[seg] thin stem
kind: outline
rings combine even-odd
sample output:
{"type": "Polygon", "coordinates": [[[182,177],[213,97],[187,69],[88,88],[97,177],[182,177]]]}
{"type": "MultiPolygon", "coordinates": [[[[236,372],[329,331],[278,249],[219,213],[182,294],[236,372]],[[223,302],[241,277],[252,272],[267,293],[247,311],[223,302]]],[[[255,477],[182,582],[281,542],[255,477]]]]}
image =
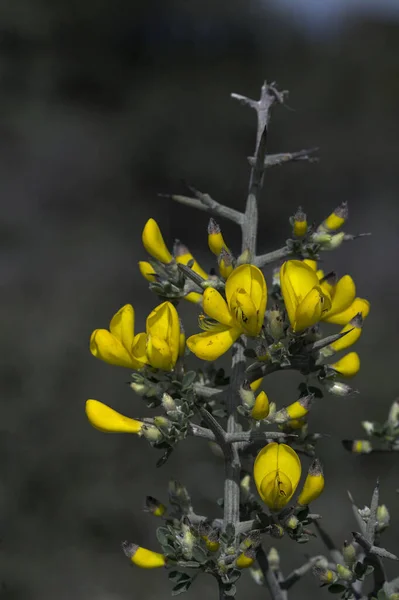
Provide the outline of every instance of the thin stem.
{"type": "Polygon", "coordinates": [[[285,600],[283,591],[274,573],[270,567],[268,559],[264,550],[262,546],[260,546],[257,551],[257,560],[260,568],[263,574],[265,581],[265,585],[268,587],[270,595],[273,600],[285,600]]]}
{"type": "Polygon", "coordinates": [[[272,252],[257,256],[254,259],[254,264],[260,268],[277,261],[289,256],[292,254],[291,250],[286,246],[272,252]]]}
{"type": "MultiPolygon", "coordinates": [[[[265,161],[265,168],[269,168],[275,166],[279,166],[284,164],[288,162],[303,161],[316,162],[318,161],[318,157],[311,156],[318,151],[318,148],[312,148],[310,149],[306,149],[290,153],[282,153],[274,154],[266,156],[265,161]]],[[[251,167],[255,161],[255,157],[249,157],[248,160],[251,167]]]]}
{"type": "Polygon", "coordinates": [[[194,198],[182,195],[174,194],[159,194],[160,197],[169,198],[177,202],[220,217],[230,220],[241,226],[243,221],[243,214],[240,212],[219,203],[206,194],[202,194],[201,198],[197,197],[194,198]]]}

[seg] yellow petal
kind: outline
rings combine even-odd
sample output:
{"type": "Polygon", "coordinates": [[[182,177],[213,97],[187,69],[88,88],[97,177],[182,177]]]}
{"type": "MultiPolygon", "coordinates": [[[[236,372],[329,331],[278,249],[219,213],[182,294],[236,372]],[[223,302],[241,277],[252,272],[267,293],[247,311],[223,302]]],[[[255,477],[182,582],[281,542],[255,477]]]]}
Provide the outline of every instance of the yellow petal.
{"type": "Polygon", "coordinates": [[[352,321],[346,325],[342,329],[340,333],[349,332],[346,335],[332,343],[330,346],[335,352],[338,352],[347,348],[348,348],[358,341],[360,337],[362,332],[362,328],[354,326],[352,321]]]}
{"type": "Polygon", "coordinates": [[[164,302],[155,308],[147,318],[146,325],[147,334],[153,337],[165,341],[168,345],[173,366],[176,362],[178,357],[180,340],[180,324],[178,314],[176,308],[169,302],[164,302]]]}
{"type": "Polygon", "coordinates": [[[230,310],[234,318],[235,326],[240,329],[244,333],[250,336],[257,336],[260,332],[260,328],[258,325],[258,314],[254,303],[249,295],[243,288],[239,288],[232,296],[229,304],[230,310]]]}
{"type": "Polygon", "coordinates": [[[161,262],[165,264],[170,263],[173,259],[167,248],[158,225],[154,219],[150,218],[147,222],[142,233],[142,238],[143,244],[148,254],[161,262]]]}
{"type": "Polygon", "coordinates": [[[214,255],[218,257],[222,249],[228,250],[221,232],[217,233],[208,234],[208,244],[211,251],[214,255]]]}
{"type": "Polygon", "coordinates": [[[133,340],[132,349],[132,354],[134,358],[144,364],[148,363],[146,351],[147,341],[147,334],[143,332],[136,335],[133,340]]]}
{"type": "Polygon", "coordinates": [[[108,331],[104,329],[97,329],[92,333],[90,341],[90,350],[93,355],[94,356],[108,363],[116,366],[120,366],[133,369],[138,369],[142,368],[142,363],[134,359],[133,357],[126,349],[119,340],[108,331]]]}
{"type": "Polygon", "coordinates": [[[134,310],[131,304],[126,304],[114,315],[110,323],[110,331],[113,336],[120,341],[125,348],[131,353],[134,335],[134,310]]]}
{"type": "MultiPolygon", "coordinates": [[[[283,296],[284,302],[291,325],[294,328],[297,318],[297,309],[300,304],[308,295],[310,291],[319,286],[319,280],[314,270],[302,261],[293,260],[291,261],[286,261],[282,266],[280,270],[280,279],[281,291],[283,296]]],[[[297,332],[301,329],[295,329],[297,332]]]]}
{"type": "Polygon", "coordinates": [[[322,290],[320,286],[316,286],[308,292],[308,294],[302,300],[297,307],[295,315],[295,320],[292,326],[294,332],[299,332],[318,323],[325,312],[329,310],[331,304],[329,296],[322,290]]]}
{"type": "Polygon", "coordinates": [[[293,227],[293,232],[296,237],[302,237],[306,234],[308,227],[307,221],[306,220],[300,221],[295,219],[293,227]]]}
{"type": "Polygon", "coordinates": [[[202,302],[203,296],[201,293],[195,292],[191,292],[184,296],[184,299],[190,302],[195,304],[199,304],[202,302]]]}
{"type": "Polygon", "coordinates": [[[184,332],[180,332],[179,343],[179,357],[180,357],[184,356],[186,343],[186,337],[184,332]]]}
{"type": "Polygon", "coordinates": [[[89,399],[86,403],[86,414],[91,425],[95,428],[103,432],[114,433],[138,433],[142,430],[143,422],[124,416],[108,406],[94,399],[89,399]]]}
{"type": "Polygon", "coordinates": [[[261,391],[256,398],[254,406],[251,412],[251,417],[256,420],[260,420],[264,419],[268,416],[269,412],[269,401],[268,397],[264,391],[261,391]]]}
{"type": "Polygon", "coordinates": [[[152,282],[156,281],[156,277],[154,273],[154,270],[150,263],[146,261],[139,261],[138,263],[140,272],[144,278],[148,281],[152,282]]]}
{"type": "Polygon", "coordinates": [[[271,508],[275,509],[280,508],[289,502],[296,489],[300,479],[301,473],[301,464],[298,456],[292,448],[284,444],[279,444],[272,442],[263,448],[257,456],[254,465],[254,479],[259,494],[264,502],[271,508]]]}
{"type": "Polygon", "coordinates": [[[223,324],[227,326],[232,326],[232,318],[228,306],[226,302],[222,296],[216,289],[209,287],[204,291],[203,298],[203,308],[206,314],[210,317],[223,324]]]}
{"type": "Polygon", "coordinates": [[[194,260],[194,264],[190,268],[204,279],[207,280],[208,278],[208,274],[203,270],[190,252],[188,252],[184,254],[175,258],[176,262],[185,265],[192,260],[194,260]]]}
{"type": "Polygon", "coordinates": [[[345,310],[339,313],[334,314],[330,316],[327,314],[325,318],[322,319],[327,322],[332,323],[340,325],[344,325],[350,322],[358,313],[362,314],[363,319],[365,319],[369,313],[370,309],[370,303],[366,300],[362,298],[355,298],[351,305],[345,310]]]}
{"type": "Polygon", "coordinates": [[[130,546],[131,550],[129,554],[125,551],[128,555],[132,563],[139,567],[148,569],[161,567],[166,564],[166,559],[164,555],[147,549],[136,545],[131,544],[130,546]]]}
{"type": "Polygon", "coordinates": [[[339,280],[333,288],[331,297],[332,301],[331,309],[329,310],[329,314],[332,315],[340,313],[350,307],[354,300],[355,299],[356,291],[355,283],[350,275],[346,275],[339,279],[339,280]]]}
{"type": "Polygon", "coordinates": [[[187,345],[191,351],[200,359],[208,361],[214,361],[226,352],[240,336],[241,332],[235,329],[226,326],[225,328],[218,331],[208,331],[191,336],[187,340],[187,345]]]}
{"type": "MultiPolygon", "coordinates": [[[[257,323],[256,330],[259,332],[263,324],[267,300],[267,288],[265,279],[262,272],[255,265],[243,264],[235,269],[227,279],[225,288],[227,303],[231,309],[231,301],[238,291],[242,292],[243,289],[253,302],[257,315],[257,323]]],[[[257,335],[253,333],[249,335],[257,335]]]]}
{"type": "Polygon", "coordinates": [[[173,362],[171,350],[166,340],[149,334],[147,336],[147,357],[152,367],[166,371],[172,370],[176,361],[173,362]]]}
{"type": "Polygon", "coordinates": [[[222,257],[218,262],[218,266],[220,275],[226,280],[227,280],[233,271],[234,267],[233,268],[233,264],[226,264],[226,262],[222,257]]]}
{"type": "Polygon", "coordinates": [[[303,262],[312,269],[312,270],[317,271],[317,261],[312,259],[305,259],[301,262],[303,262]]]}
{"type": "Polygon", "coordinates": [[[260,386],[262,384],[263,378],[263,377],[260,378],[252,382],[250,385],[252,391],[256,391],[260,386]]]}
{"type": "Polygon", "coordinates": [[[359,355],[355,352],[350,352],[343,357],[335,363],[328,366],[334,369],[338,372],[343,376],[349,378],[355,376],[358,372],[360,368],[360,360],[359,355]]]}

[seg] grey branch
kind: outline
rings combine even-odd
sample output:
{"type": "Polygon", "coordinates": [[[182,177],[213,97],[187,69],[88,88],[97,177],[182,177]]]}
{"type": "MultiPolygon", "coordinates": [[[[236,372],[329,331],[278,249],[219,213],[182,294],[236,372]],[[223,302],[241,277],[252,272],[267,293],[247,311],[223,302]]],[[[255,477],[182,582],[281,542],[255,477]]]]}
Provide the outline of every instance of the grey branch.
{"type": "Polygon", "coordinates": [[[312,557],[305,563],[300,567],[292,571],[280,584],[283,590],[288,590],[297,582],[307,573],[319,562],[325,560],[325,557],[321,555],[312,557]]]}
{"type": "Polygon", "coordinates": [[[285,246],[277,250],[261,255],[255,257],[253,263],[260,268],[272,263],[278,261],[291,255],[291,250],[286,246],[285,246]]]}
{"type": "MultiPolygon", "coordinates": [[[[310,149],[305,149],[291,153],[280,153],[266,156],[264,164],[265,168],[269,168],[275,166],[279,166],[284,164],[288,162],[301,161],[318,162],[318,157],[311,156],[320,149],[318,148],[312,148],[310,149]]],[[[251,166],[253,166],[255,162],[255,157],[248,157],[248,161],[251,166]]]]}
{"type": "Polygon", "coordinates": [[[377,512],[379,500],[379,481],[378,479],[375,488],[374,488],[370,506],[370,513],[368,521],[366,525],[365,539],[372,544],[374,543],[375,535],[375,530],[377,523],[377,512]]]}
{"type": "Polygon", "coordinates": [[[271,598],[274,600],[284,600],[285,594],[281,588],[279,583],[275,574],[270,567],[266,554],[262,546],[259,546],[257,553],[257,561],[265,579],[265,583],[269,590],[271,598]]]}
{"type": "Polygon", "coordinates": [[[340,339],[346,335],[354,329],[350,329],[350,330],[343,333],[334,334],[307,345],[305,346],[305,350],[310,352],[321,349],[327,346],[340,339]]]}
{"type": "MultiPolygon", "coordinates": [[[[260,441],[266,442],[269,440],[278,440],[287,439],[287,434],[282,432],[260,431],[239,431],[234,433],[227,433],[226,438],[226,443],[243,442],[247,442],[245,443],[260,441]]],[[[289,438],[294,438],[299,437],[293,433],[289,438]]]]}
{"type": "Polygon", "coordinates": [[[348,490],[347,492],[348,496],[352,506],[352,510],[356,520],[361,532],[365,535],[366,533],[366,525],[359,513],[359,511],[358,507],[355,503],[353,498],[350,492],[348,490]]]}
{"type": "Polygon", "coordinates": [[[344,560],[342,555],[340,551],[336,547],[332,539],[329,534],[325,531],[317,520],[315,520],[314,523],[317,530],[322,540],[329,551],[332,559],[335,563],[342,564],[344,560]]]}
{"type": "Polygon", "coordinates": [[[195,198],[183,195],[175,194],[159,194],[160,197],[168,198],[180,203],[209,213],[218,216],[225,218],[232,221],[241,226],[244,218],[242,213],[234,209],[221,204],[213,199],[208,194],[204,194],[196,190],[194,191],[195,198]]]}

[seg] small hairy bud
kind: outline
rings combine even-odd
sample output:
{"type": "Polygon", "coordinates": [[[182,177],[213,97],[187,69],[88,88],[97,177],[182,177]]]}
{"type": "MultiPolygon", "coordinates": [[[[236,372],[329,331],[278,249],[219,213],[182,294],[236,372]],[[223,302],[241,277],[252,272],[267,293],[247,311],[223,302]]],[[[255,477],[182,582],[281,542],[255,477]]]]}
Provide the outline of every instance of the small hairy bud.
{"type": "Polygon", "coordinates": [[[339,579],[346,581],[352,581],[353,577],[353,573],[352,572],[349,568],[340,564],[337,564],[337,573],[339,577],[339,579]]]}
{"type": "Polygon", "coordinates": [[[254,407],[255,403],[255,395],[251,388],[250,384],[248,380],[244,380],[241,385],[239,390],[239,394],[243,405],[246,409],[250,410],[254,407]]]}
{"type": "Polygon", "coordinates": [[[164,409],[166,413],[177,410],[176,409],[176,403],[172,397],[167,393],[165,392],[162,397],[162,404],[164,409]]]}
{"type": "Polygon", "coordinates": [[[163,438],[163,434],[161,432],[156,426],[149,424],[144,424],[142,428],[142,432],[144,437],[151,443],[156,443],[160,442],[163,438]]]}
{"type": "Polygon", "coordinates": [[[381,532],[382,531],[388,527],[390,522],[390,515],[386,505],[380,505],[377,509],[377,531],[381,532]]]}
{"type": "Polygon", "coordinates": [[[352,542],[345,541],[344,544],[342,551],[343,556],[346,564],[350,567],[352,567],[356,561],[357,555],[355,547],[352,542]]]}
{"type": "Polygon", "coordinates": [[[271,547],[269,551],[267,556],[270,568],[274,571],[278,571],[280,567],[280,556],[276,548],[272,547],[271,547]]]}

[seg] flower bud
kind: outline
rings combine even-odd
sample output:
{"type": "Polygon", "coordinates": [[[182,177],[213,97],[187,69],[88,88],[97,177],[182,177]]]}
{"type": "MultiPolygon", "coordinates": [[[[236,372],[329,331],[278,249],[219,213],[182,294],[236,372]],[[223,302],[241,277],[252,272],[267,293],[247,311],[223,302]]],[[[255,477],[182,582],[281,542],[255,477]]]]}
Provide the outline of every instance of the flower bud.
{"type": "Polygon", "coordinates": [[[218,532],[212,529],[210,525],[205,523],[200,526],[199,531],[201,537],[205,542],[207,549],[211,552],[218,552],[220,545],[218,532]]]}
{"type": "Polygon", "coordinates": [[[147,440],[149,442],[153,444],[158,443],[163,440],[163,435],[159,429],[153,425],[145,423],[142,428],[142,431],[143,435],[147,440]]]}
{"type": "Polygon", "coordinates": [[[326,569],[322,567],[318,566],[314,566],[313,571],[314,575],[318,578],[321,583],[329,584],[334,583],[337,581],[338,577],[336,573],[330,569],[326,569]]]}
{"type": "Polygon", "coordinates": [[[319,227],[318,230],[336,231],[338,229],[344,224],[348,217],[348,205],[346,201],[338,206],[323,222],[319,227]]]}
{"type": "Polygon", "coordinates": [[[299,238],[304,236],[306,233],[308,228],[306,214],[303,212],[301,207],[299,207],[295,214],[292,218],[292,223],[294,236],[299,238]]]}
{"type": "Polygon", "coordinates": [[[252,548],[248,549],[244,552],[239,555],[236,560],[236,567],[239,569],[247,568],[251,566],[254,562],[256,557],[256,553],[252,548]]]}
{"type": "Polygon", "coordinates": [[[280,287],[280,269],[281,268],[277,267],[273,269],[272,278],[272,286],[275,287],[280,287]]]}
{"type": "Polygon", "coordinates": [[[250,384],[251,390],[255,392],[255,391],[259,390],[258,389],[262,383],[263,379],[263,377],[260,378],[254,381],[250,384]]]}
{"type": "Polygon", "coordinates": [[[190,559],[192,555],[192,552],[195,540],[195,536],[193,534],[189,525],[183,522],[182,525],[182,534],[181,545],[184,556],[188,559],[190,559]]]}
{"type": "Polygon", "coordinates": [[[393,428],[397,428],[399,425],[399,399],[396,399],[391,406],[388,417],[388,424],[393,428]]]}
{"type": "Polygon", "coordinates": [[[342,382],[334,381],[328,381],[323,382],[324,386],[328,392],[334,395],[342,397],[347,397],[350,395],[359,392],[346,384],[342,382]]]}
{"type": "Polygon", "coordinates": [[[261,569],[259,568],[250,568],[250,574],[253,579],[257,585],[263,586],[264,584],[264,576],[261,569]]]}
{"type": "Polygon", "coordinates": [[[276,412],[273,416],[273,422],[280,423],[285,423],[292,419],[299,419],[305,416],[309,411],[314,396],[315,395],[311,394],[307,396],[304,396],[290,405],[276,412]]]}
{"type": "Polygon", "coordinates": [[[280,556],[276,548],[272,547],[271,547],[267,556],[268,562],[270,567],[272,571],[278,571],[280,567],[280,556]]]}
{"type": "Polygon", "coordinates": [[[337,572],[339,579],[346,581],[352,581],[354,576],[352,571],[347,567],[340,564],[337,564],[337,572]]]}
{"type": "Polygon", "coordinates": [[[322,231],[318,232],[316,232],[312,233],[311,238],[312,242],[322,245],[327,244],[331,241],[332,235],[326,232],[322,231]]]}
{"type": "Polygon", "coordinates": [[[356,549],[352,542],[350,543],[346,541],[345,540],[342,552],[346,564],[350,567],[352,567],[356,561],[357,557],[356,549]]]}
{"type": "Polygon", "coordinates": [[[162,397],[162,404],[164,409],[166,413],[177,410],[176,409],[176,403],[172,397],[167,393],[165,392],[162,397]]]}
{"type": "Polygon", "coordinates": [[[252,410],[255,404],[255,395],[251,388],[250,384],[249,384],[248,380],[244,380],[241,385],[239,389],[239,394],[243,405],[247,410],[252,410]]]}
{"type": "Polygon", "coordinates": [[[279,341],[284,335],[284,320],[283,315],[280,310],[278,306],[275,306],[266,312],[266,330],[268,334],[272,336],[275,341],[279,341]]]}
{"type": "Polygon", "coordinates": [[[126,556],[130,559],[132,563],[142,568],[148,568],[146,569],[162,567],[166,564],[166,559],[164,555],[156,552],[151,551],[134,544],[124,541],[122,544],[122,549],[126,556]]]}
{"type": "Polygon", "coordinates": [[[328,366],[333,369],[343,377],[350,378],[354,376],[359,372],[360,368],[360,360],[359,355],[355,352],[351,352],[343,356],[340,360],[328,366]]]}
{"type": "Polygon", "coordinates": [[[380,505],[377,509],[377,531],[380,532],[387,528],[389,526],[390,522],[390,515],[386,505],[380,505]]]}
{"type": "Polygon", "coordinates": [[[253,419],[258,420],[262,420],[268,417],[269,411],[269,402],[268,397],[264,391],[261,391],[256,397],[255,403],[251,411],[250,415],[253,419]]]}
{"type": "Polygon", "coordinates": [[[170,431],[171,425],[170,421],[166,418],[162,416],[158,416],[154,417],[154,423],[158,429],[160,429],[162,432],[167,433],[170,431]]]}
{"type": "Polygon", "coordinates": [[[208,225],[208,244],[211,251],[214,255],[218,257],[223,249],[228,250],[221,232],[221,229],[217,222],[212,218],[211,218],[208,225]]]}
{"type": "Polygon", "coordinates": [[[248,474],[242,478],[240,483],[241,491],[245,493],[245,494],[249,494],[250,490],[251,476],[248,474]]]}
{"type": "Polygon", "coordinates": [[[298,527],[299,521],[299,520],[295,515],[291,515],[285,522],[284,524],[287,529],[294,530],[298,527]]]}
{"type": "Polygon", "coordinates": [[[371,443],[367,440],[343,440],[342,443],[345,449],[355,454],[367,454],[372,452],[372,447],[371,443]]]}
{"type": "Polygon", "coordinates": [[[266,533],[267,533],[272,537],[276,539],[281,539],[284,535],[285,534],[284,530],[282,526],[277,524],[270,524],[266,529],[266,533]]]}
{"type": "Polygon", "coordinates": [[[143,383],[141,383],[131,382],[130,385],[131,389],[138,395],[141,397],[145,396],[149,389],[149,386],[143,383]]]}
{"type": "Polygon", "coordinates": [[[155,282],[157,279],[155,272],[154,274],[154,269],[150,263],[146,261],[139,261],[138,263],[140,272],[145,279],[150,282],[155,282]]]}
{"type": "Polygon", "coordinates": [[[368,435],[372,435],[374,433],[375,429],[375,425],[373,422],[367,421],[362,421],[361,424],[365,431],[368,435]]]}
{"type": "Polygon", "coordinates": [[[331,236],[331,237],[329,241],[325,242],[322,246],[323,246],[323,250],[334,250],[338,248],[343,243],[345,236],[344,232],[342,232],[331,236]]]}
{"type": "Polygon", "coordinates": [[[246,249],[239,255],[236,261],[236,266],[239,266],[243,264],[250,264],[252,259],[252,255],[249,249],[246,249]]]}
{"type": "Polygon", "coordinates": [[[161,517],[165,513],[166,509],[165,505],[160,502],[155,498],[151,496],[147,496],[145,502],[145,506],[144,511],[149,512],[153,515],[157,517],[161,517]]]}
{"type": "Polygon", "coordinates": [[[226,280],[234,269],[233,261],[234,262],[233,256],[230,251],[225,248],[222,248],[219,255],[218,260],[219,271],[221,276],[226,280]]]}
{"type": "Polygon", "coordinates": [[[183,505],[187,507],[191,506],[191,499],[186,488],[179,482],[174,480],[170,480],[168,486],[168,490],[170,502],[176,504],[183,505]]]}
{"type": "Polygon", "coordinates": [[[189,266],[192,270],[205,280],[208,280],[208,275],[201,267],[190,252],[188,248],[179,240],[175,240],[173,251],[174,256],[177,263],[180,264],[189,266]]]}
{"type": "Polygon", "coordinates": [[[316,457],[310,466],[302,491],[298,498],[298,504],[303,506],[308,505],[319,497],[323,490],[325,485],[323,471],[320,461],[316,457]]]}

